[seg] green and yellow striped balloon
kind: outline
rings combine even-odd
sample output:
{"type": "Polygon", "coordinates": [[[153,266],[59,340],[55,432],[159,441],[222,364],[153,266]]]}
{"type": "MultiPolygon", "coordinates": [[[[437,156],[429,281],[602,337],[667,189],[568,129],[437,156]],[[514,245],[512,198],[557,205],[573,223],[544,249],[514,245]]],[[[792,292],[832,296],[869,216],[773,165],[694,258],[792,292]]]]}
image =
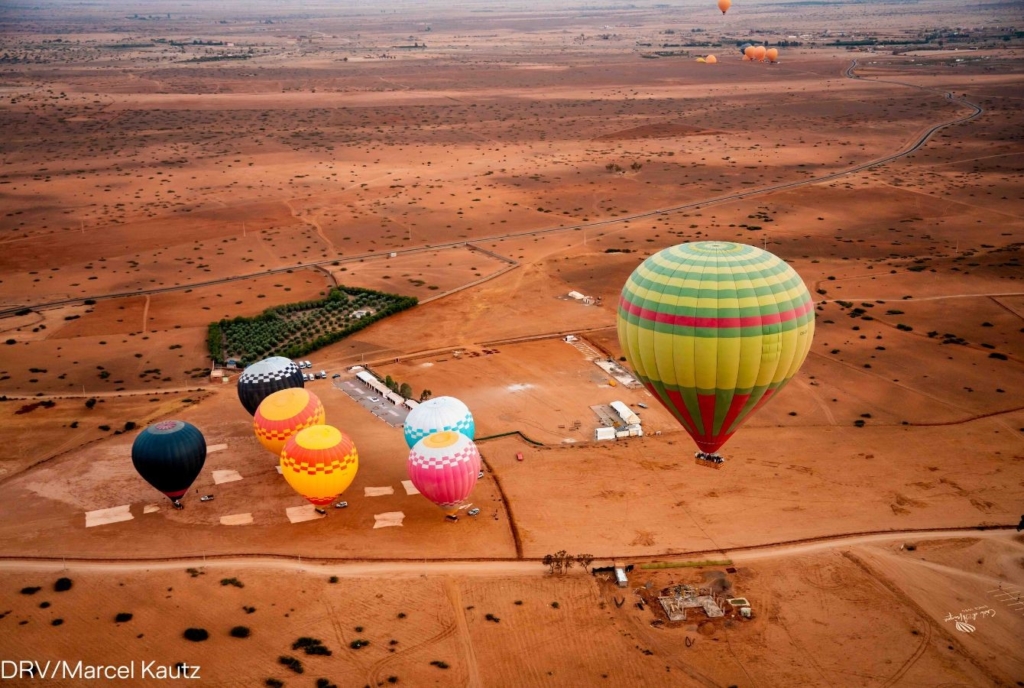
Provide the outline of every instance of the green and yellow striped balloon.
{"type": "Polygon", "coordinates": [[[795,270],[775,255],[754,247],[730,242],[695,242],[667,248],[648,258],[633,272],[622,290],[618,311],[618,335],[621,348],[640,380],[672,413],[704,452],[712,453],[722,446],[749,416],[780,390],[798,371],[809,351],[814,329],[813,302],[803,282],[795,270]]]}

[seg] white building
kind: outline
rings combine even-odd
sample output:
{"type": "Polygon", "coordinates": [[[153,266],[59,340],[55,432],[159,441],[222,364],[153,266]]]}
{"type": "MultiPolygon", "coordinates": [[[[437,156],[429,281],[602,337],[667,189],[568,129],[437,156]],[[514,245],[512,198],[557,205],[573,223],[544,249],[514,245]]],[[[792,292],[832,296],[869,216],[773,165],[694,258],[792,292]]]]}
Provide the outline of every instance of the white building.
{"type": "Polygon", "coordinates": [[[610,405],[612,408],[622,420],[625,425],[630,426],[635,425],[639,426],[641,423],[641,419],[627,406],[622,401],[613,401],[610,405]]]}

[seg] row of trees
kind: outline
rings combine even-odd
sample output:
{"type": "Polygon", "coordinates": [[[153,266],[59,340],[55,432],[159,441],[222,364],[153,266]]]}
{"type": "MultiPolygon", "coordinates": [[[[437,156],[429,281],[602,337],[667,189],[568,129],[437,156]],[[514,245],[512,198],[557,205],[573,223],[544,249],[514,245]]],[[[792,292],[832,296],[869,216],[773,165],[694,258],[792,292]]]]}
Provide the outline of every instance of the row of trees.
{"type": "Polygon", "coordinates": [[[564,574],[577,563],[587,571],[594,558],[592,554],[586,554],[570,555],[565,550],[561,550],[553,554],[545,555],[542,561],[549,569],[552,574],[557,573],[564,574]]]}
{"type": "Polygon", "coordinates": [[[278,355],[295,358],[338,341],[390,315],[412,307],[419,302],[416,298],[351,287],[338,287],[331,290],[325,298],[272,307],[257,316],[248,318],[240,316],[211,323],[208,329],[208,346],[211,356],[219,362],[229,357],[239,358],[246,362],[270,355],[278,355]],[[359,318],[353,318],[352,313],[358,309],[371,311],[359,318]]]}
{"type": "MultiPolygon", "coordinates": [[[[395,380],[388,374],[385,378],[384,383],[390,390],[397,393],[407,399],[413,398],[413,388],[407,383],[400,383],[395,380]]],[[[419,396],[419,402],[427,401],[432,395],[432,391],[428,389],[424,389],[419,396]]]]}

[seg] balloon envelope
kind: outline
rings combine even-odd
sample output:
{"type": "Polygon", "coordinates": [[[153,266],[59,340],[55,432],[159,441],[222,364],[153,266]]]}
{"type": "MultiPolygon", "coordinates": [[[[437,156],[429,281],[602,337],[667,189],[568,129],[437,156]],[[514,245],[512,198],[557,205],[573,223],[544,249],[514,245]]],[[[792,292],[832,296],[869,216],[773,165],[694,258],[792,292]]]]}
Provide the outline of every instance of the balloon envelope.
{"type": "Polygon", "coordinates": [[[288,358],[278,356],[264,359],[246,368],[239,379],[237,390],[240,401],[250,415],[254,415],[261,402],[269,395],[279,390],[304,386],[303,376],[296,364],[288,358]]]}
{"type": "Polygon", "coordinates": [[[457,398],[444,396],[430,399],[420,404],[409,413],[404,424],[404,433],[407,444],[411,449],[419,440],[433,433],[444,431],[454,431],[462,433],[472,440],[475,436],[475,422],[467,406],[457,398]]]}
{"type": "Polygon", "coordinates": [[[454,514],[469,495],[477,481],[481,465],[481,458],[475,443],[463,434],[453,431],[444,431],[430,435],[417,442],[410,452],[407,463],[410,479],[419,492],[447,513],[454,514]]]}
{"type": "Polygon", "coordinates": [[[748,45],[744,50],[744,57],[748,59],[753,59],[756,52],[756,47],[752,45],[748,45]]]}
{"type": "Polygon", "coordinates": [[[717,6],[724,15],[731,6],[731,0],[718,0],[717,6]]]}
{"type": "Polygon", "coordinates": [[[148,427],[135,438],[132,447],[132,462],[139,475],[155,488],[175,501],[184,495],[199,474],[205,462],[207,447],[202,433],[194,426],[186,422],[175,420],[165,420],[148,427]]]}
{"type": "Polygon", "coordinates": [[[617,323],[620,346],[641,381],[677,419],[704,452],[715,452],[752,414],[780,390],[798,371],[810,348],[814,327],[813,303],[801,278],[788,264],[772,254],[754,247],[728,242],[696,242],[664,249],[644,261],[627,280],[620,297],[617,323]]]}
{"type": "Polygon", "coordinates": [[[280,464],[282,475],[293,489],[316,506],[325,506],[350,486],[358,470],[358,453],[351,438],[336,428],[326,425],[315,425],[298,432],[289,439],[281,453],[280,464]]]}
{"type": "Polygon", "coordinates": [[[763,61],[767,52],[765,46],[754,46],[753,59],[756,60],[763,61]]]}
{"type": "Polygon", "coordinates": [[[705,58],[705,62],[708,64],[716,64],[717,62],[717,57],[714,55],[709,55],[705,58]]]}
{"type": "Polygon", "coordinates": [[[766,50],[766,55],[765,55],[768,60],[772,62],[776,62],[779,54],[778,49],[774,48],[770,48],[766,50]]]}
{"type": "Polygon", "coordinates": [[[279,456],[287,441],[297,432],[307,427],[325,424],[325,413],[323,405],[317,396],[304,388],[290,388],[275,392],[264,399],[258,408],[254,417],[254,431],[261,445],[274,455],[279,456]]]}
{"type": "Polygon", "coordinates": [[[740,53],[745,55],[746,53],[747,48],[753,47],[752,46],[752,44],[748,43],[744,43],[746,44],[742,44],[739,48],[740,53]]]}

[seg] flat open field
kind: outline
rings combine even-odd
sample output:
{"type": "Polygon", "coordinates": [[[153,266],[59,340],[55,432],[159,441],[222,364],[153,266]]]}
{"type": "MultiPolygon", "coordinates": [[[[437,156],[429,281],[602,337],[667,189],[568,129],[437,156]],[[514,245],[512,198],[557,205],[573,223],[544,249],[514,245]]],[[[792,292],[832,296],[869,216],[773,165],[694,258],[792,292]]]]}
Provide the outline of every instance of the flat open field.
{"type": "Polygon", "coordinates": [[[1021,683],[1021,540],[1011,534],[1024,502],[1024,113],[1019,106],[1024,74],[1023,10],[1011,2],[964,8],[948,0],[911,3],[738,3],[723,17],[712,1],[590,6],[561,2],[259,3],[40,2],[0,12],[0,443],[0,659],[201,664],[208,685],[313,685],[499,686],[1009,686],[1021,683]],[[470,498],[481,513],[449,523],[423,496],[408,494],[404,437],[326,379],[306,385],[323,400],[328,421],[354,437],[361,463],[342,510],[294,524],[287,510],[306,504],[277,474],[230,382],[210,382],[208,323],[320,297],[338,283],[418,297],[421,303],[308,356],[315,368],[350,379],[353,364],[471,407],[483,453],[487,469],[470,498]],[[720,471],[694,465],[694,443],[645,390],[616,386],[591,358],[620,358],[615,315],[622,284],[643,259],[667,246],[701,240],[741,241],[773,252],[797,269],[815,300],[815,339],[801,372],[724,447],[720,471]],[[181,512],[137,476],[129,458],[138,429],[166,417],[190,421],[204,432],[210,452],[181,512]],[[750,597],[755,617],[666,623],[637,597],[686,582],[750,597]],[[560,550],[595,555],[597,564],[636,564],[625,590],[603,577],[549,574],[541,559],[560,550]],[[595,443],[596,406],[622,400],[642,416],[645,437],[595,443]],[[779,48],[775,64],[741,60],[745,41],[779,48]],[[643,570],[639,564],[696,558],[733,564],[643,570]],[[309,657],[291,644],[302,635],[321,639],[333,654],[309,657]],[[207,628],[211,639],[194,644],[181,637],[188,626],[207,628]],[[52,592],[65,558],[74,588],[52,592]],[[378,527],[378,515],[402,512],[401,527],[378,527]],[[277,663],[282,654],[301,658],[302,676],[277,663]],[[590,306],[567,297],[570,290],[594,297],[590,306]],[[234,625],[250,627],[251,638],[230,637],[234,625]]]}
{"type": "MultiPolygon", "coordinates": [[[[274,676],[288,685],[304,685],[322,676],[337,685],[405,683],[445,686],[585,685],[720,686],[749,684],[752,675],[765,685],[937,685],[1011,685],[1024,669],[1015,645],[1021,616],[1003,590],[1021,590],[1020,540],[1003,537],[928,540],[896,541],[750,553],[731,574],[714,567],[632,571],[630,589],[615,588],[605,575],[594,578],[576,569],[561,577],[514,565],[493,564],[476,568],[420,564],[388,572],[373,565],[321,566],[292,561],[155,564],[146,569],[113,564],[0,573],[6,655],[55,662],[71,657],[87,664],[134,664],[138,676],[145,661],[160,666],[185,661],[211,686],[252,686],[274,676]],[[755,618],[707,620],[692,610],[684,622],[667,622],[661,609],[636,607],[639,591],[670,589],[679,584],[706,586],[751,600],[755,618]],[[331,656],[309,656],[292,645],[301,637],[319,640],[331,656]],[[193,643],[181,636],[188,627],[207,630],[208,640],[193,643]],[[302,677],[279,662],[280,657],[300,659],[302,677]],[[72,579],[71,590],[53,592],[58,576],[72,579]],[[954,621],[965,617],[976,632],[957,632],[954,621]],[[237,626],[250,631],[245,638],[230,635],[237,626]]],[[[57,677],[50,685],[73,686],[82,683],[57,677]]]]}

